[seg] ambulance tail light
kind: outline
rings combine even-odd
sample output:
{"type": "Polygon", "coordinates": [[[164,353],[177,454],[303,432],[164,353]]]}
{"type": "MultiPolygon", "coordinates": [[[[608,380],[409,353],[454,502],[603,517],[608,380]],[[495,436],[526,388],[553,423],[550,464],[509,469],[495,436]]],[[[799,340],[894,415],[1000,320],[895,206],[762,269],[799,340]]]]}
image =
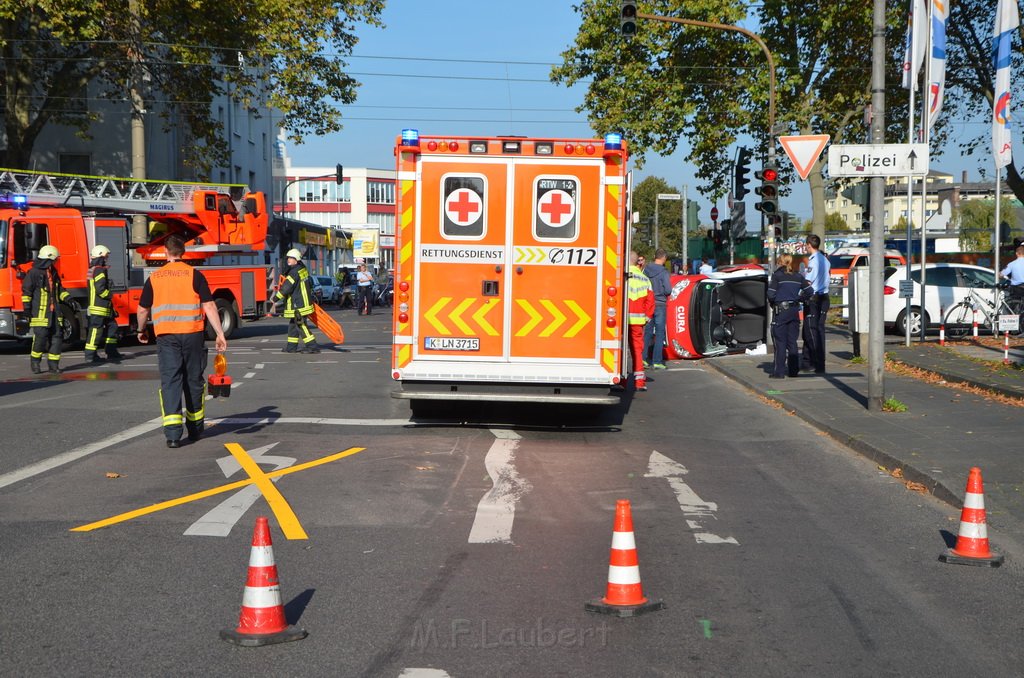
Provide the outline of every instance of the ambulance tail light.
{"type": "Polygon", "coordinates": [[[618,322],[617,316],[618,314],[616,308],[609,308],[607,311],[606,326],[610,328],[616,327],[618,322]]]}
{"type": "Polygon", "coordinates": [[[418,130],[412,129],[403,129],[401,133],[401,146],[420,146],[418,130]]]}

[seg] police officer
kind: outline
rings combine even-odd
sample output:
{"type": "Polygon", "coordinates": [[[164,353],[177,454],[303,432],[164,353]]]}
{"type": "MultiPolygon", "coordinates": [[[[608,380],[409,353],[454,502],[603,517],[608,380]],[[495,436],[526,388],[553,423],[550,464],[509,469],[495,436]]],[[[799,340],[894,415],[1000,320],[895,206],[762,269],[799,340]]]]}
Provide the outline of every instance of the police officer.
{"type": "Polygon", "coordinates": [[[38,374],[42,372],[41,363],[43,355],[47,353],[49,373],[61,373],[59,363],[61,356],[63,340],[61,326],[63,313],[60,302],[71,302],[71,296],[63,287],[55,266],[60,255],[58,249],[50,244],[41,247],[31,269],[26,275],[22,283],[22,302],[25,309],[29,311],[30,317],[29,324],[33,334],[30,362],[32,372],[38,374]]]}
{"type": "Polygon", "coordinates": [[[309,273],[301,259],[301,253],[293,248],[286,253],[287,268],[284,273],[284,280],[276,294],[277,303],[284,302],[284,316],[290,320],[286,347],[282,351],[286,353],[299,353],[300,338],[302,343],[301,353],[319,353],[320,351],[313,334],[308,327],[307,318],[313,314],[313,296],[312,283],[309,273]]]}
{"type": "Polygon", "coordinates": [[[103,345],[108,360],[119,361],[122,357],[117,348],[117,324],[114,318],[113,300],[108,275],[107,258],[111,252],[105,245],[97,245],[91,251],[90,268],[88,272],[89,299],[88,312],[88,334],[84,354],[85,362],[96,363],[102,362],[96,352],[103,345]]]}
{"type": "Polygon", "coordinates": [[[808,301],[813,293],[811,282],[792,270],[792,254],[784,253],[778,257],[778,268],[773,274],[768,287],[767,296],[773,310],[773,317],[771,331],[774,348],[774,361],[771,379],[782,379],[787,375],[793,377],[799,376],[800,358],[797,341],[800,332],[799,309],[801,301],[808,301]]]}
{"type": "Polygon", "coordinates": [[[1016,258],[1010,262],[1000,273],[1000,276],[1008,279],[1010,285],[1008,289],[1008,297],[1013,298],[1024,299],[1024,244],[1020,244],[1015,249],[1016,258]]]}
{"type": "Polygon", "coordinates": [[[223,352],[227,346],[216,305],[207,281],[199,271],[180,260],[185,251],[184,242],[179,235],[170,235],[165,242],[168,263],[150,275],[140,296],[137,316],[140,343],[149,343],[150,339],[146,323],[152,317],[157,346],[159,371],[161,378],[160,401],[167,448],[179,448],[184,427],[191,441],[199,440],[204,428],[205,408],[205,388],[204,375],[207,353],[204,343],[204,315],[216,334],[216,351],[223,352]],[[183,417],[181,411],[183,395],[185,408],[183,417]]]}
{"type": "Polygon", "coordinates": [[[820,251],[821,239],[817,234],[810,234],[805,238],[805,243],[810,253],[805,266],[804,275],[813,288],[813,293],[805,306],[803,335],[804,343],[804,355],[807,369],[813,369],[816,374],[824,374],[826,353],[825,343],[826,335],[825,331],[827,316],[830,306],[829,288],[830,274],[830,264],[827,257],[820,251]]]}

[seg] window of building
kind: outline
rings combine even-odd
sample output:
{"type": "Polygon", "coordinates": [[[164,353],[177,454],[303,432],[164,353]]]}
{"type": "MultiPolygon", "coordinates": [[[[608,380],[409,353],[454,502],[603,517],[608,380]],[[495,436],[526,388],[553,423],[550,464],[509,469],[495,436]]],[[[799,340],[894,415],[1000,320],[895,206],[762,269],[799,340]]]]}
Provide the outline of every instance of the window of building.
{"type": "Polygon", "coordinates": [[[370,213],[367,216],[368,223],[375,224],[380,227],[380,233],[383,235],[395,235],[395,214],[370,213]]]}
{"type": "Polygon", "coordinates": [[[367,185],[367,202],[373,204],[395,204],[395,197],[394,182],[390,180],[368,180],[367,185]]]}

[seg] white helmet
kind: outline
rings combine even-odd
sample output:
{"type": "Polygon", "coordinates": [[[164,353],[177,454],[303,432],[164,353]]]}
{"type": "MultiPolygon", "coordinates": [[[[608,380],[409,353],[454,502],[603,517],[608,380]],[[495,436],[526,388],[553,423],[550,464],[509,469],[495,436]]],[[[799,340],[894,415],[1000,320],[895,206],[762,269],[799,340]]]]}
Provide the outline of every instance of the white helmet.
{"type": "Polygon", "coordinates": [[[56,260],[60,255],[58,249],[54,246],[50,245],[46,245],[40,248],[38,256],[41,259],[56,260]]]}
{"type": "Polygon", "coordinates": [[[302,256],[298,249],[292,248],[286,254],[286,258],[293,258],[297,260],[301,261],[302,256]]]}
{"type": "Polygon", "coordinates": [[[103,245],[97,245],[91,249],[91,254],[90,252],[92,258],[99,258],[108,256],[110,252],[109,248],[103,245]]]}

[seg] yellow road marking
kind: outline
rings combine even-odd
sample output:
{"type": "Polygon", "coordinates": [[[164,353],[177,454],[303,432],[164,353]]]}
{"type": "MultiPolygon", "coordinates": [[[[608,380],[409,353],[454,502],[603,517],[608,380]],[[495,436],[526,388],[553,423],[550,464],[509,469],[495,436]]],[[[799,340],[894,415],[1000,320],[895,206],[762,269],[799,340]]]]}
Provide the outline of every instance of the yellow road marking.
{"type": "MultiPolygon", "coordinates": [[[[241,488],[256,482],[251,476],[249,479],[226,484],[196,493],[114,516],[103,520],[73,528],[69,531],[86,532],[105,527],[170,508],[194,501],[241,488]]],[[[263,474],[267,480],[278,477],[305,470],[353,455],[366,449],[359,447],[354,447],[319,459],[263,474]]]]}
{"type": "Polygon", "coordinates": [[[308,535],[302,527],[292,509],[286,500],[266,474],[245,450],[238,443],[229,443],[224,445],[258,488],[263,495],[274,514],[286,538],[291,539],[308,539],[308,535]]]}

